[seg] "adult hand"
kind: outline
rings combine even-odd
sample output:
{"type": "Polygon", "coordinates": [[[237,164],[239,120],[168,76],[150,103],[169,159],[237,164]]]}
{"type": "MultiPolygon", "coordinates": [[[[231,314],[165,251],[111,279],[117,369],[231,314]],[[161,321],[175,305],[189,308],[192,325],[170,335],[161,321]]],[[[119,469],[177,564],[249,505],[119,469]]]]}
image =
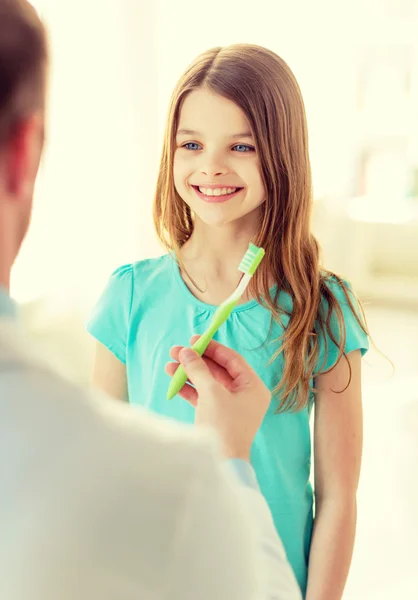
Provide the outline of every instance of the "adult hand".
{"type": "MultiPolygon", "coordinates": [[[[248,461],[252,444],[270,404],[271,393],[259,377],[240,354],[212,340],[202,358],[193,350],[179,346],[172,347],[170,354],[177,363],[170,362],[166,366],[166,372],[172,376],[181,362],[190,379],[178,394],[196,408],[195,424],[199,426],[206,426],[215,429],[220,437],[227,458],[240,458],[248,461]]],[[[193,336],[191,343],[195,342],[198,336],[193,336]]]]}

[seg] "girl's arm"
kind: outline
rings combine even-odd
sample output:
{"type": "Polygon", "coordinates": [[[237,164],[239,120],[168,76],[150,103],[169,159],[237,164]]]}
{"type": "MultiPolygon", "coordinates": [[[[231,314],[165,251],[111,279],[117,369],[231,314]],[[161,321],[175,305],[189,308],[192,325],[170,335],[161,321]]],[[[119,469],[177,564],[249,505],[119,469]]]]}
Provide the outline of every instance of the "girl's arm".
{"type": "Polygon", "coordinates": [[[128,393],[126,367],[111,351],[99,342],[97,342],[94,362],[92,382],[93,386],[102,390],[111,397],[126,401],[128,400],[128,393]]]}
{"type": "Polygon", "coordinates": [[[331,371],[317,377],[315,384],[317,391],[315,403],[314,443],[315,471],[315,495],[316,511],[310,557],[306,600],[341,600],[351,561],[354,543],[356,526],[356,496],[360,472],[363,434],[361,390],[361,351],[354,351],[347,356],[351,369],[351,381],[345,392],[337,393],[347,387],[349,372],[347,361],[344,356],[331,371]]]}

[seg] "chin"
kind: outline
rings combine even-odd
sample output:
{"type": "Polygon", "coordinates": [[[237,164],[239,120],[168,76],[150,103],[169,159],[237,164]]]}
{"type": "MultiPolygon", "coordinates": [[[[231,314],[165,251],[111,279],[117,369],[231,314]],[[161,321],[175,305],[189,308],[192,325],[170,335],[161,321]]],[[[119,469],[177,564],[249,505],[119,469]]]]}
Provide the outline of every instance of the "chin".
{"type": "Polygon", "coordinates": [[[200,221],[206,225],[206,226],[211,227],[217,228],[228,225],[230,223],[234,221],[229,221],[225,219],[204,219],[200,218],[200,221]]]}
{"type": "Polygon", "coordinates": [[[215,211],[211,214],[203,213],[201,210],[200,213],[195,212],[196,217],[203,223],[207,226],[218,227],[229,225],[233,223],[237,223],[242,220],[244,215],[235,215],[222,213],[215,211]]]}

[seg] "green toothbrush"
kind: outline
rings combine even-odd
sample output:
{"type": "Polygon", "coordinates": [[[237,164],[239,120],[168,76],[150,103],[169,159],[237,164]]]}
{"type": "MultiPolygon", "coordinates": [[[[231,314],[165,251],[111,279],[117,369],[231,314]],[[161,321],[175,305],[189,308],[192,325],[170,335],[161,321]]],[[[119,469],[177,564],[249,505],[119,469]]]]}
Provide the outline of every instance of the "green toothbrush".
{"type": "MultiPolygon", "coordinates": [[[[236,289],[229,298],[220,305],[215,312],[210,325],[206,332],[199,338],[192,348],[201,356],[202,356],[219,327],[227,320],[238,301],[243,294],[256,270],[264,256],[265,252],[263,248],[260,248],[251,243],[238,268],[244,274],[236,289]]],[[[188,378],[186,373],[182,365],[180,365],[173,376],[167,394],[167,399],[170,400],[180,391],[185,384],[188,378]]]]}

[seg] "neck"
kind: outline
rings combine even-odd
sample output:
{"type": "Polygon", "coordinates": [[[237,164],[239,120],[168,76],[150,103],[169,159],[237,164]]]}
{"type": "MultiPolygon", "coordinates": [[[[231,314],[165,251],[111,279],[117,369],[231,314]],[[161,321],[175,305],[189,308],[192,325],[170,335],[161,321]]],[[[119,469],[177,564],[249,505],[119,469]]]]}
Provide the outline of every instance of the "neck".
{"type": "Polygon", "coordinates": [[[208,226],[197,218],[196,220],[193,233],[189,240],[184,246],[182,250],[183,260],[187,263],[198,263],[204,266],[205,274],[221,278],[229,278],[229,274],[236,280],[237,267],[247,250],[250,242],[256,232],[254,227],[238,225],[235,223],[224,225],[218,227],[208,226]]]}

